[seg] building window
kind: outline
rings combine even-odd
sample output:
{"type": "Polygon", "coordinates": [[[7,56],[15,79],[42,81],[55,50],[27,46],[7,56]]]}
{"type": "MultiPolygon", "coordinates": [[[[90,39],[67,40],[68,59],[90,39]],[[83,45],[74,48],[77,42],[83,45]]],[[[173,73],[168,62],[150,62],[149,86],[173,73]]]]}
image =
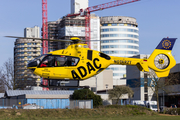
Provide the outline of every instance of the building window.
{"type": "Polygon", "coordinates": [[[32,43],[33,45],[37,45],[37,43],[32,43]]]}
{"type": "Polygon", "coordinates": [[[124,26],[124,24],[119,24],[119,26],[124,26]]]}
{"type": "Polygon", "coordinates": [[[144,94],[144,100],[147,101],[148,101],[148,94],[144,94]]]}
{"type": "Polygon", "coordinates": [[[91,91],[94,92],[96,92],[96,87],[91,87],[91,91]]]}
{"type": "Polygon", "coordinates": [[[123,73],[113,73],[113,76],[123,76],[123,73]]]}
{"type": "Polygon", "coordinates": [[[101,26],[108,26],[108,24],[104,24],[101,26]]]}
{"type": "Polygon", "coordinates": [[[113,26],[117,26],[117,24],[115,23],[110,24],[113,26]]]}
{"type": "Polygon", "coordinates": [[[138,38],[139,36],[138,35],[126,34],[109,34],[111,35],[107,34],[103,34],[101,35],[102,39],[104,37],[125,37],[138,38]]]}

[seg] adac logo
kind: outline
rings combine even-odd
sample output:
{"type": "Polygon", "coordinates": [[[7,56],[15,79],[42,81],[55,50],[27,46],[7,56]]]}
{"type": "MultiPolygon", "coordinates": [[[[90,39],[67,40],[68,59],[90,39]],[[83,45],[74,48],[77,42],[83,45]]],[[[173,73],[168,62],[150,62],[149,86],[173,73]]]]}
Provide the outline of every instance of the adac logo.
{"type": "Polygon", "coordinates": [[[171,42],[168,40],[164,40],[162,43],[163,48],[168,49],[171,47],[171,42]]]}

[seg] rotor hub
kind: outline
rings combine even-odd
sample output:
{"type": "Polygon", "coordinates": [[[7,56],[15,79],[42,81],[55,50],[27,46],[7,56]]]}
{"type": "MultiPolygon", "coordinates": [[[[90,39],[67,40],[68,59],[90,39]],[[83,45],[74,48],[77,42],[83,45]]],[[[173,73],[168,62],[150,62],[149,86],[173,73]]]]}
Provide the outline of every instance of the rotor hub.
{"type": "Polygon", "coordinates": [[[159,59],[158,63],[161,64],[165,63],[164,62],[164,59],[159,59]]]}

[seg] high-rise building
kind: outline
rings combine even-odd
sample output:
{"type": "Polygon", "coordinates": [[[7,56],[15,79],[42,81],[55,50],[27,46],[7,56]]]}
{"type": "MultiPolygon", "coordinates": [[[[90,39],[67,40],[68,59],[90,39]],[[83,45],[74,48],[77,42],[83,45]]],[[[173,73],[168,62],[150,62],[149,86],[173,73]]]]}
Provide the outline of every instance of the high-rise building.
{"type": "Polygon", "coordinates": [[[100,51],[100,41],[92,41],[95,40],[100,40],[100,19],[97,15],[93,14],[91,14],[91,19],[90,20],[91,24],[90,22],[91,26],[91,44],[90,45],[91,49],[95,50],[100,51]]]}
{"type": "MultiPolygon", "coordinates": [[[[128,57],[130,57],[139,53],[139,37],[138,30],[139,32],[138,25],[135,18],[130,17],[118,16],[109,16],[107,17],[102,17],[100,18],[101,26],[101,52],[102,52],[111,56],[128,57]]],[[[127,80],[121,79],[126,76],[126,66],[114,65],[112,65],[107,68],[113,70],[113,85],[125,85],[127,80]]]]}
{"type": "MultiPolygon", "coordinates": [[[[36,82],[40,82],[39,76],[32,74],[32,72],[27,69],[27,65],[29,61],[41,55],[41,46],[42,42],[41,40],[23,39],[16,39],[15,43],[14,52],[14,74],[16,85],[15,83],[15,88],[18,89],[23,89],[27,86],[35,86],[36,84],[36,82]]],[[[26,37],[39,38],[40,34],[38,33],[40,32],[39,30],[40,28],[36,26],[32,28],[25,28],[24,34],[25,36],[23,37],[26,37]]]]}
{"type": "MultiPolygon", "coordinates": [[[[59,35],[58,34],[58,24],[60,23],[61,19],[60,19],[56,21],[52,21],[48,22],[48,38],[51,39],[58,39],[59,35]]],[[[59,42],[55,42],[49,41],[48,44],[48,52],[55,51],[53,50],[58,50],[59,48],[60,45],[61,47],[61,43],[59,42]]]]}
{"type": "Polygon", "coordinates": [[[40,38],[40,28],[37,26],[32,27],[34,28],[25,28],[24,31],[24,37],[31,37],[29,38],[33,37],[32,38],[38,37],[36,38],[40,38]]]}
{"type": "MultiPolygon", "coordinates": [[[[85,18],[83,17],[78,17],[74,18],[64,17],[61,21],[59,25],[58,26],[58,31],[59,39],[69,39],[73,37],[78,37],[83,40],[85,40],[85,18]]],[[[91,44],[91,49],[98,50],[100,50],[100,41],[92,41],[95,40],[100,40],[100,21],[99,17],[94,14],[91,14],[91,41],[92,39],[91,44]]],[[[61,48],[61,49],[66,47],[67,46],[63,46],[59,48],[61,48]]]]}
{"type": "Polygon", "coordinates": [[[80,9],[84,9],[83,10],[87,8],[88,6],[88,4],[89,0],[71,0],[71,14],[78,13],[79,13],[80,9]]]}

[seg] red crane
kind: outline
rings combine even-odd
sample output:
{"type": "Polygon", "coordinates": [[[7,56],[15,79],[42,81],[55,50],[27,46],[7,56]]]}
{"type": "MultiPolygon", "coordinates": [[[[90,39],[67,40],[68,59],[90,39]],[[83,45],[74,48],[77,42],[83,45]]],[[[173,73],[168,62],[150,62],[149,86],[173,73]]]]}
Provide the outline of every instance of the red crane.
{"type": "MultiPolygon", "coordinates": [[[[86,40],[90,40],[91,39],[91,35],[90,32],[91,34],[90,17],[90,13],[93,12],[100,10],[106,9],[109,8],[118,6],[134,2],[139,1],[141,0],[118,0],[114,1],[98,5],[86,8],[84,11],[81,9],[80,8],[80,12],[77,14],[69,14],[65,17],[80,16],[78,15],[86,17],[85,18],[85,38],[86,40]]],[[[90,41],[88,45],[89,47],[90,49],[90,41]]]]}
{"type": "MultiPolygon", "coordinates": [[[[44,39],[48,39],[48,26],[47,11],[47,0],[42,0],[42,38],[44,39]]],[[[43,50],[43,54],[47,54],[48,52],[48,41],[43,40],[43,45],[42,43],[43,50]]],[[[46,86],[48,85],[48,80],[42,79],[42,84],[46,86]]],[[[49,88],[43,88],[43,90],[49,90],[49,88]]]]}

